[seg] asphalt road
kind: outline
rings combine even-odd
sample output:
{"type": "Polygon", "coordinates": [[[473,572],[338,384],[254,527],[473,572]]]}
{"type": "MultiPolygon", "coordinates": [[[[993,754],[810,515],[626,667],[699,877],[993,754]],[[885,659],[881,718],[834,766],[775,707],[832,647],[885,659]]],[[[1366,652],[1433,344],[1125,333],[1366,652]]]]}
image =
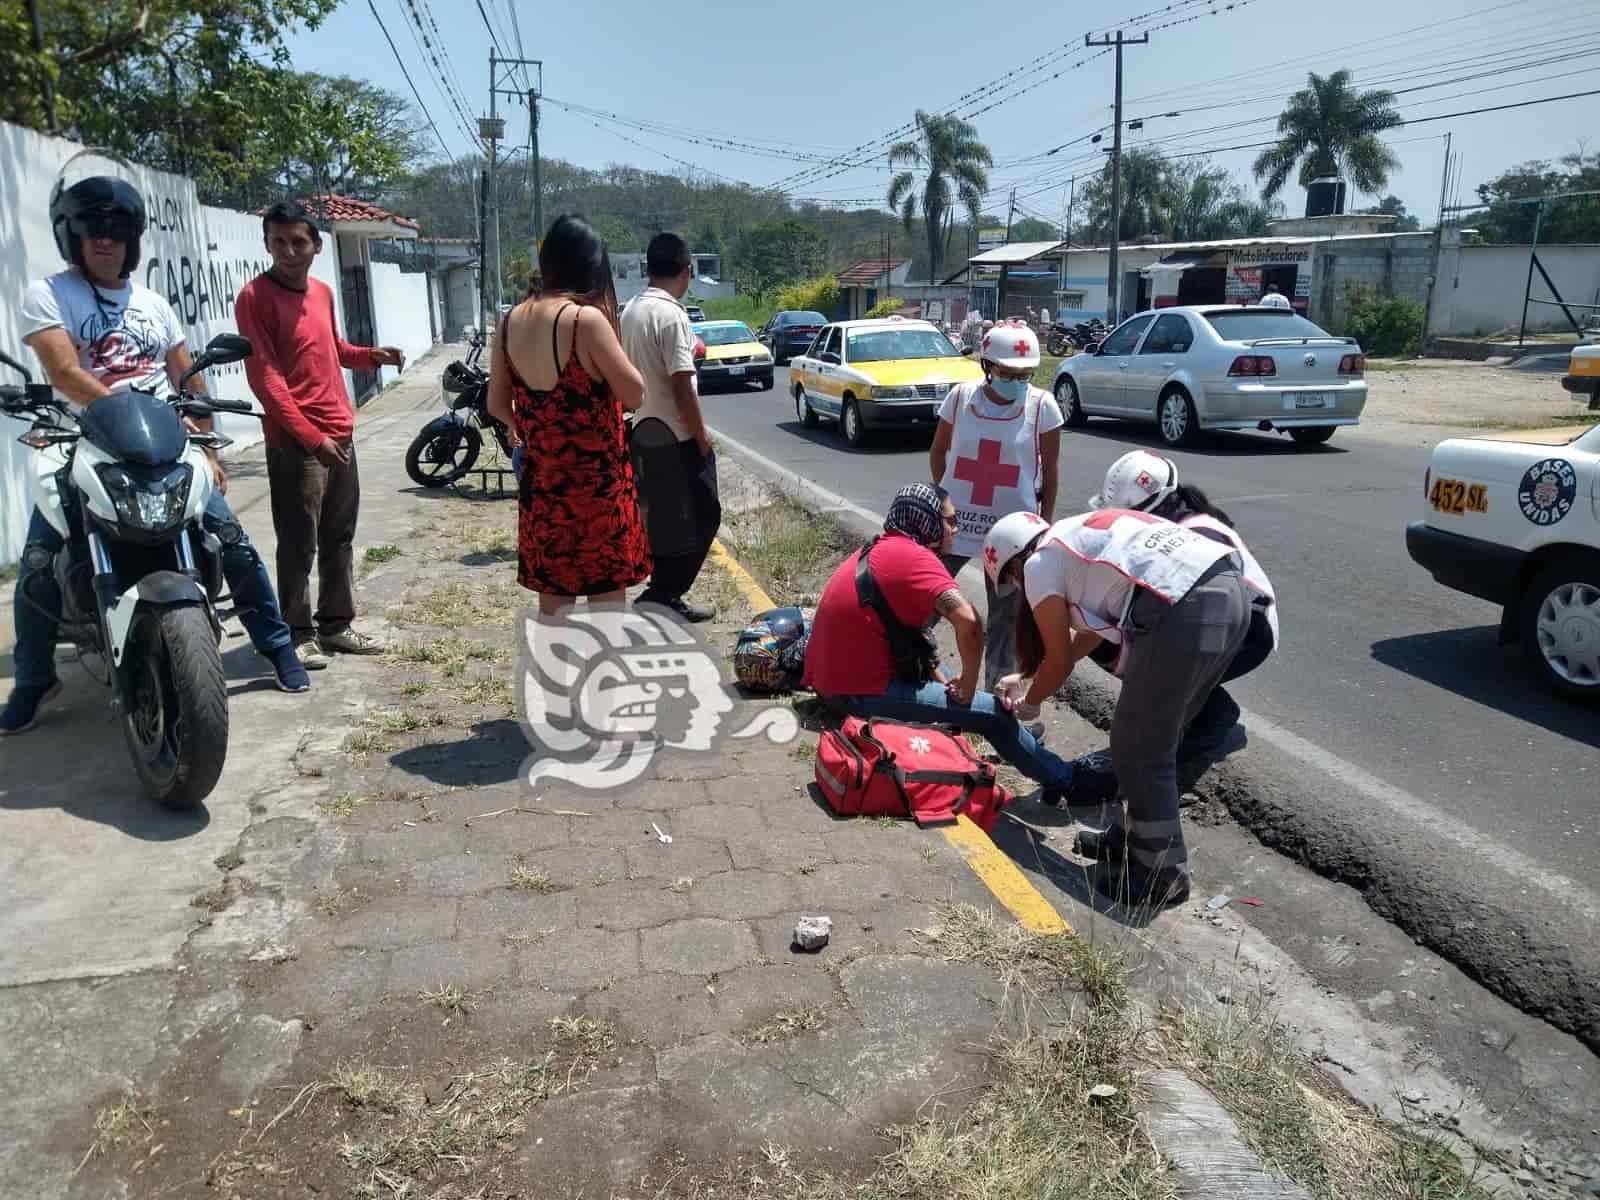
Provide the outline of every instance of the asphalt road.
{"type": "MultiPolygon", "coordinates": [[[[1188,481],[1199,485],[1230,513],[1279,590],[1284,644],[1266,666],[1230,688],[1245,709],[1444,812],[1466,827],[1592,889],[1600,890],[1600,753],[1600,716],[1544,693],[1524,671],[1517,646],[1497,646],[1498,609],[1436,585],[1405,553],[1403,526],[1419,515],[1427,448],[1393,446],[1360,428],[1341,430],[1325,448],[1304,453],[1279,435],[1224,434],[1193,450],[1172,453],[1188,481]]],[[[777,369],[774,390],[708,394],[703,401],[712,428],[859,505],[880,512],[897,485],[926,477],[926,437],[890,435],[856,452],[827,424],[809,432],[798,425],[785,369],[777,369]]],[[[1161,448],[1153,429],[1098,420],[1062,438],[1060,516],[1080,510],[1113,459],[1135,447],[1161,448]]]]}

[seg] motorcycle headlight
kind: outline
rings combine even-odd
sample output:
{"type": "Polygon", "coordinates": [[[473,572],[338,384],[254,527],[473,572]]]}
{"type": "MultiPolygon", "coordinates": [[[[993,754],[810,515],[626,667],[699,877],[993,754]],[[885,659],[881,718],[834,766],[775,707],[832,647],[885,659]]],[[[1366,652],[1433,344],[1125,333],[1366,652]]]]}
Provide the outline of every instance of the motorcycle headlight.
{"type": "Polygon", "coordinates": [[[120,521],[133,528],[149,532],[160,532],[178,524],[185,512],[192,482],[192,467],[187,463],[149,474],[129,470],[126,466],[112,463],[99,466],[97,472],[112,501],[120,521]]]}
{"type": "Polygon", "coordinates": [[[876,386],[871,389],[874,399],[909,399],[915,397],[915,389],[910,386],[876,386]]]}

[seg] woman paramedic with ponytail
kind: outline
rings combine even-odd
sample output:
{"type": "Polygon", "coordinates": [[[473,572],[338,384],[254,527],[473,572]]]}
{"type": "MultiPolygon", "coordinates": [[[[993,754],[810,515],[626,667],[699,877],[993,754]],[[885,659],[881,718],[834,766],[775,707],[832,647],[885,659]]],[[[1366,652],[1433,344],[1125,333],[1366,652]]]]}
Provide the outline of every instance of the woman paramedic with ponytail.
{"type": "Polygon", "coordinates": [[[1243,645],[1249,629],[1251,602],[1238,553],[1199,532],[1140,511],[1107,508],[1049,524],[1032,513],[1015,513],[997,520],[984,542],[984,567],[998,592],[1023,587],[1024,599],[1017,626],[1018,661],[1026,680],[1008,682],[1010,699],[1036,705],[1057,692],[1077,663],[1106,638],[1122,641],[1122,688],[1111,727],[1111,752],[1128,810],[1097,836],[1081,835],[1080,848],[1109,866],[1096,875],[1096,889],[1130,907],[1179,903],[1189,896],[1188,862],[1180,821],[1176,755],[1181,737],[1243,645]]]}

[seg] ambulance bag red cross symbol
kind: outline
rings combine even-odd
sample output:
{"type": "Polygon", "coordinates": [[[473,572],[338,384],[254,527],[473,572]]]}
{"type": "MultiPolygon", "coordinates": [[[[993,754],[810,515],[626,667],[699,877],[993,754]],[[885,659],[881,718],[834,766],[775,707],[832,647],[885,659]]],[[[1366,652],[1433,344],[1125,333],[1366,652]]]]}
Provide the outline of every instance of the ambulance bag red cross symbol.
{"type": "Polygon", "coordinates": [[[994,439],[981,439],[978,444],[977,458],[957,458],[953,474],[955,479],[972,484],[971,504],[983,509],[993,505],[997,487],[1016,488],[1020,478],[1019,465],[1001,462],[1002,443],[994,439]]]}

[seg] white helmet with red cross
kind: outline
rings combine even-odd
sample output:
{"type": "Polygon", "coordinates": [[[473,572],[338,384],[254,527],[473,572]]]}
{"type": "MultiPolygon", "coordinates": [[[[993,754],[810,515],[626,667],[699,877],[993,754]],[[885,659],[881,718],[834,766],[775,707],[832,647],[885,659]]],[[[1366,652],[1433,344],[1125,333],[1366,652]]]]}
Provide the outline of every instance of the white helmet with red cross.
{"type": "Polygon", "coordinates": [[[1022,511],[1007,514],[994,523],[985,538],[982,554],[984,569],[997,596],[1007,596],[1015,587],[1014,583],[1001,578],[1002,571],[1018,555],[1027,549],[1036,539],[1051,527],[1042,516],[1031,512],[1022,511]]]}
{"type": "Polygon", "coordinates": [[[1089,498],[1088,505],[1094,509],[1116,508],[1152,512],[1177,490],[1179,481],[1176,465],[1170,460],[1146,451],[1139,450],[1127,453],[1111,465],[1107,472],[1101,490],[1089,498]]]}
{"type": "Polygon", "coordinates": [[[1032,369],[1039,365],[1041,354],[1037,335],[1029,326],[1019,320],[1013,318],[1001,323],[997,323],[985,331],[979,353],[980,359],[1011,369],[1032,369]]]}

